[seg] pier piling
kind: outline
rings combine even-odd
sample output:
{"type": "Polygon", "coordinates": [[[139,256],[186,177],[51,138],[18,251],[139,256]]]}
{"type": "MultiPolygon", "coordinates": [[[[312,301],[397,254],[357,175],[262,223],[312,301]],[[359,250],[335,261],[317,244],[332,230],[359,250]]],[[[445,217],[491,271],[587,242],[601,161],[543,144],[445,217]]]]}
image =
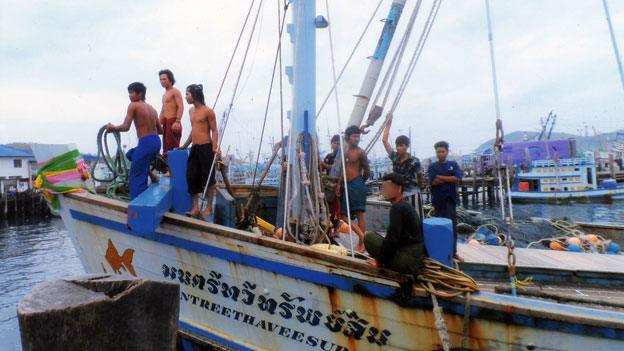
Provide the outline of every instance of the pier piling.
{"type": "Polygon", "coordinates": [[[179,285],[169,282],[138,279],[117,279],[104,274],[63,279],[41,283],[19,302],[17,309],[23,351],[56,350],[175,350],[178,326],[179,308],[179,285]]]}

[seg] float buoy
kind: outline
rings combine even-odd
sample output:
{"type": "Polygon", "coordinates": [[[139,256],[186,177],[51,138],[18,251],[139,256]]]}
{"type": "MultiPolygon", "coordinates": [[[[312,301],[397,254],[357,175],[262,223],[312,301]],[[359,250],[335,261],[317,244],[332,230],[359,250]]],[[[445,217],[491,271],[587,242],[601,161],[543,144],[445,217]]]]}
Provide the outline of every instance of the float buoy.
{"type": "Polygon", "coordinates": [[[569,244],[567,245],[574,244],[580,247],[582,244],[581,239],[580,239],[577,237],[571,237],[566,239],[566,243],[569,244]]]}
{"type": "Polygon", "coordinates": [[[561,251],[565,250],[565,248],[562,244],[557,241],[553,240],[552,242],[551,240],[549,247],[553,250],[561,251]]]}
{"type": "Polygon", "coordinates": [[[569,251],[576,252],[584,252],[582,248],[579,244],[573,243],[569,243],[567,247],[568,252],[569,251]]]}

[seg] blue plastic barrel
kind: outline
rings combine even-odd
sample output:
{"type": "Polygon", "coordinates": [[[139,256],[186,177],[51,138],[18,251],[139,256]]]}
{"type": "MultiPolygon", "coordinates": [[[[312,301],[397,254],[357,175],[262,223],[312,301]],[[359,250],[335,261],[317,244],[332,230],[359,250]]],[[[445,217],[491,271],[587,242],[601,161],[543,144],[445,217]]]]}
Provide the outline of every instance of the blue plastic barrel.
{"type": "Polygon", "coordinates": [[[454,266],[452,260],[454,243],[452,222],[450,219],[437,217],[426,218],[423,223],[425,248],[427,248],[428,256],[450,267],[454,266]]]}
{"type": "Polygon", "coordinates": [[[171,180],[170,182],[172,189],[172,212],[179,214],[184,214],[192,209],[192,202],[191,197],[188,191],[186,173],[187,168],[188,150],[185,149],[181,150],[172,150],[168,152],[168,163],[171,176],[171,180]]]}

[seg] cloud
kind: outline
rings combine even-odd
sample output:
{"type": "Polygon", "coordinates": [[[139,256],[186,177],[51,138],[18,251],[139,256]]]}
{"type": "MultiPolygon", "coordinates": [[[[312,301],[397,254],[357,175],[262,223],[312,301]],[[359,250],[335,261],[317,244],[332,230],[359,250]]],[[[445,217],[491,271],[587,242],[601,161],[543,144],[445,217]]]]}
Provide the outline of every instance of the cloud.
{"type": "MultiPolygon", "coordinates": [[[[29,2],[3,0],[0,18],[0,65],[3,75],[0,85],[0,143],[16,141],[61,142],[70,139],[86,151],[95,151],[95,132],[108,121],[121,122],[127,105],[126,86],[133,81],[143,81],[148,87],[148,101],[159,110],[162,91],[157,79],[157,71],[165,67],[173,69],[181,89],[191,83],[204,83],[208,103],[214,100],[250,1],[135,1],[128,3],[99,1],[80,3],[71,1],[29,2]]],[[[574,132],[585,122],[603,131],[621,128],[624,102],[602,7],[599,2],[575,1],[516,1],[491,1],[502,114],[506,130],[535,129],[541,116],[554,109],[559,116],[557,131],[574,132]]],[[[413,147],[417,155],[429,155],[434,141],[446,138],[457,151],[468,152],[493,135],[495,118],[484,6],[482,2],[445,1],[407,91],[396,112],[391,138],[412,129],[413,147]]],[[[258,23],[257,36],[252,41],[248,60],[224,144],[242,153],[256,149],[259,142],[277,38],[277,2],[265,1],[258,23]]],[[[377,1],[330,1],[337,70],[341,69],[377,1]]],[[[368,63],[367,58],[375,48],[390,1],[385,1],[339,85],[340,111],[344,128],[368,63]]],[[[332,85],[330,53],[326,29],[317,30],[317,92],[319,103],[332,85]]],[[[263,152],[268,152],[268,139],[281,135],[277,81],[267,119],[267,129],[263,152]]],[[[332,97],[318,121],[318,129],[325,149],[325,137],[337,131],[336,109],[332,97]]],[[[231,98],[234,81],[241,61],[239,55],[233,65],[216,110],[220,117],[231,98]]],[[[609,5],[618,41],[624,43],[624,3],[611,1],[609,5]]],[[[425,0],[408,52],[413,47],[432,1],[425,0]]],[[[408,2],[397,35],[401,35],[414,2],[408,2]]],[[[284,62],[291,64],[291,50],[285,34],[284,62]]],[[[287,110],[291,102],[290,87],[286,81],[284,96],[287,110]]],[[[317,13],[325,14],[325,1],[317,1],[317,13]]],[[[185,137],[190,127],[186,115],[184,119],[185,137]]],[[[375,150],[378,155],[384,155],[379,144],[375,150]]],[[[131,144],[136,141],[130,135],[125,142],[131,144]]]]}

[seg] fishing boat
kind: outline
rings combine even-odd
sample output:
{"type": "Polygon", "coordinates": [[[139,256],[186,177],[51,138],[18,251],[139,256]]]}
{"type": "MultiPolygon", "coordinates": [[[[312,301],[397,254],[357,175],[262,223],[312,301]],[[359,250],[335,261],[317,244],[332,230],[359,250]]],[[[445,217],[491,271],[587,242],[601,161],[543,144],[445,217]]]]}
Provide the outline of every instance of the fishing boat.
{"type": "MultiPolygon", "coordinates": [[[[323,241],[316,228],[322,213],[310,210],[324,206],[319,190],[315,125],[315,35],[316,30],[327,26],[327,20],[316,16],[315,1],[294,0],[288,5],[293,15],[292,40],[294,47],[292,74],[294,100],[290,131],[292,143],[288,146],[286,180],[280,184],[286,196],[275,188],[247,185],[218,189],[214,224],[183,216],[189,205],[184,173],[185,162],[174,161],[178,154],[184,160],[184,151],[169,153],[172,178],[164,177],[130,202],[80,190],[81,182],[86,177],[77,152],[57,153],[43,147],[34,151],[41,163],[39,185],[59,211],[86,272],[175,281],[180,284],[179,331],[183,350],[197,350],[207,347],[242,350],[436,350],[440,349],[497,350],[538,350],[621,349],[624,344],[624,294],[616,283],[624,281],[622,256],[614,257],[615,268],[608,271],[592,270],[593,287],[565,285],[580,281],[543,280],[560,287],[550,295],[520,297],[497,288],[502,285],[509,287],[508,265],[496,266],[503,278],[489,274],[479,278],[480,291],[467,294],[436,295],[412,277],[369,265],[354,255],[344,256],[304,244],[323,241]],[[276,204],[277,209],[271,212],[272,206],[251,206],[266,210],[264,218],[273,223],[283,223],[284,231],[302,240],[291,242],[234,227],[239,207],[250,200],[276,204]],[[111,252],[121,253],[122,264],[112,267],[111,252]],[[577,298],[575,290],[592,297],[603,296],[602,301],[577,298]]],[[[356,105],[360,115],[359,126],[405,4],[406,0],[393,0],[356,105]]],[[[429,14],[437,14],[440,2],[436,0],[429,14]]],[[[563,270],[550,267],[553,278],[563,270]]],[[[420,2],[416,2],[412,17],[416,16],[420,2]]]]}
{"type": "Polygon", "coordinates": [[[587,201],[601,201],[624,200],[624,184],[619,184],[613,179],[604,179],[598,185],[596,166],[592,154],[588,153],[582,157],[567,158],[556,160],[536,160],[531,162],[531,167],[525,170],[521,169],[516,176],[510,195],[514,202],[540,202],[587,201]]]}

